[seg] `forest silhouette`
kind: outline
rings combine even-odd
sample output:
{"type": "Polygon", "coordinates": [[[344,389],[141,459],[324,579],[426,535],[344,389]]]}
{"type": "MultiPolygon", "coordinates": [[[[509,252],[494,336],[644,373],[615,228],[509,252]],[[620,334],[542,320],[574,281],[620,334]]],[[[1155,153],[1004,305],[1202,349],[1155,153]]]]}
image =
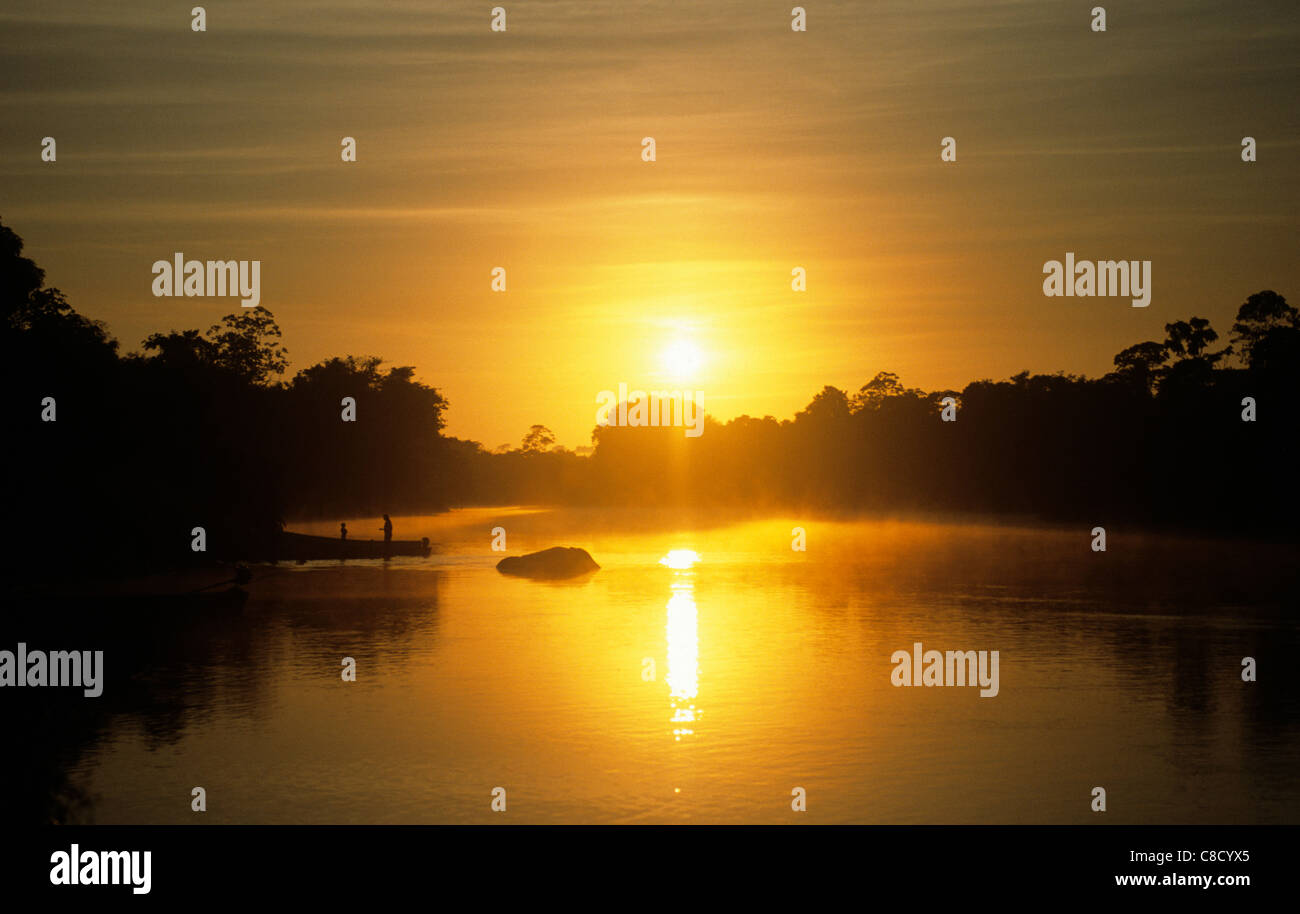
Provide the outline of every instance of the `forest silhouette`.
{"type": "Polygon", "coordinates": [[[1169,323],[1165,340],[1138,342],[1114,356],[1114,370],[1097,379],[1062,373],[973,381],[961,390],[924,391],[906,387],[894,373],[879,370],[855,393],[826,386],[792,419],[740,417],[724,423],[707,417],[704,435],[689,439],[677,428],[596,426],[590,455],[558,447],[544,425],[533,425],[518,448],[496,449],[442,434],[449,404],[437,389],[417,380],[412,366],[387,366],[379,357],[350,355],[327,359],[282,380],[289,363],[274,316],[264,308],[242,309],[209,328],[153,334],[126,355],[103,323],[81,316],[23,252],[22,238],[0,223],[0,292],[7,395],[12,405],[8,505],[18,544],[5,561],[30,571],[74,548],[93,570],[163,568],[190,561],[190,530],[203,525],[213,555],[239,559],[275,539],[286,520],[438,511],[469,504],[556,504],[714,507],[733,512],[963,513],[1293,538],[1297,503],[1289,399],[1300,380],[1300,312],[1274,291],[1255,292],[1240,307],[1226,342],[1201,317],[1169,323]],[[345,396],[357,402],[357,422],[340,421],[345,396]],[[956,403],[956,422],[940,420],[946,396],[956,403]],[[1253,398],[1257,418],[1243,422],[1243,398],[1253,398]],[[45,398],[54,398],[56,421],[43,421],[45,398]]]}

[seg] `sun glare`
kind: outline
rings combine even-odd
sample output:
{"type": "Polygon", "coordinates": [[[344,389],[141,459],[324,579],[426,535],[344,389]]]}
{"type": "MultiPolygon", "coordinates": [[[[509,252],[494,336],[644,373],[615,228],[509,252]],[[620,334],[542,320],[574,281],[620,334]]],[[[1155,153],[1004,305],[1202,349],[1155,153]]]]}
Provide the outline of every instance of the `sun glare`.
{"type": "Polygon", "coordinates": [[[678,340],[667,346],[661,354],[661,360],[665,373],[674,380],[687,381],[693,380],[697,374],[703,362],[703,357],[701,351],[694,343],[684,340],[678,340]]]}
{"type": "Polygon", "coordinates": [[[675,570],[684,570],[692,568],[700,559],[699,554],[693,550],[681,549],[673,549],[660,559],[659,563],[675,570]]]}

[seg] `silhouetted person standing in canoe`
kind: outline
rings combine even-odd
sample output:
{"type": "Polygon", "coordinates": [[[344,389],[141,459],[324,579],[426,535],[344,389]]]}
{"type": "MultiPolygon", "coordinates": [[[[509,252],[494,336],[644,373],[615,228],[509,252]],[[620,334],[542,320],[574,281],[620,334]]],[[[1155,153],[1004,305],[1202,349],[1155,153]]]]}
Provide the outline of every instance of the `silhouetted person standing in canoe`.
{"type": "Polygon", "coordinates": [[[393,526],[389,515],[385,514],[383,515],[384,521],[383,529],[385,546],[387,546],[391,543],[393,526]]]}
{"type": "Polygon", "coordinates": [[[345,541],[347,538],[347,533],[346,522],[340,524],[340,539],[345,541]]]}

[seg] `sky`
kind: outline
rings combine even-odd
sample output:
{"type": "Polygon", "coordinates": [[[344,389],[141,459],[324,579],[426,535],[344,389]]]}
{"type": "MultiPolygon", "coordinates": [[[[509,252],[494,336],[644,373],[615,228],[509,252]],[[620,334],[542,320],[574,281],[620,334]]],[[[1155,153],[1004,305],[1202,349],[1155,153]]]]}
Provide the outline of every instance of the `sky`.
{"type": "Polygon", "coordinates": [[[601,390],[695,389],[709,414],[791,417],[828,383],[852,392],[881,370],[897,371],[906,385],[937,390],[1023,371],[1105,374],[1115,353],[1193,315],[1209,318],[1224,340],[1239,304],[1264,288],[1300,301],[1300,3],[1105,2],[1107,31],[1093,32],[1092,0],[899,0],[805,3],[807,32],[791,31],[791,2],[508,2],[505,32],[490,30],[492,3],[343,0],[223,0],[206,3],[207,32],[191,31],[191,3],[99,1],[0,7],[0,217],[80,312],[104,321],[128,352],[153,332],[209,326],[239,307],[237,299],[153,297],[151,264],[181,251],[187,258],[261,260],[261,303],[282,326],[293,372],[333,355],[374,355],[407,366],[448,398],[447,433],[498,447],[544,423],[570,448],[589,444],[601,390]],[[1081,260],[1151,260],[1151,305],[1137,310],[1126,298],[1044,297],[1042,265],[1071,251],[1081,260]],[[57,162],[40,161],[43,137],[57,139],[57,162]],[[356,138],[357,162],[341,161],[342,137],[356,138]],[[1240,160],[1244,136],[1257,140],[1257,162],[1240,160]],[[956,140],[956,162],[940,161],[942,138],[956,140]],[[807,291],[791,290],[793,268],[807,270],[807,291]],[[642,138],[655,138],[656,161],[642,161],[642,138]],[[506,269],[506,292],[491,291],[496,266],[506,269]]]}

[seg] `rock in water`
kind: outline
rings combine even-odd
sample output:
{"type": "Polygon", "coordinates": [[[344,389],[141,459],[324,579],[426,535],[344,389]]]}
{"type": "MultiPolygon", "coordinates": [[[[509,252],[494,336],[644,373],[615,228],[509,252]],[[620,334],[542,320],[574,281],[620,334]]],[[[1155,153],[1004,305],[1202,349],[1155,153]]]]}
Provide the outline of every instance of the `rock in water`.
{"type": "Polygon", "coordinates": [[[542,551],[521,556],[513,556],[502,559],[496,567],[501,573],[532,578],[550,578],[554,579],[573,577],[596,570],[600,567],[584,549],[573,547],[553,547],[542,551]]]}

